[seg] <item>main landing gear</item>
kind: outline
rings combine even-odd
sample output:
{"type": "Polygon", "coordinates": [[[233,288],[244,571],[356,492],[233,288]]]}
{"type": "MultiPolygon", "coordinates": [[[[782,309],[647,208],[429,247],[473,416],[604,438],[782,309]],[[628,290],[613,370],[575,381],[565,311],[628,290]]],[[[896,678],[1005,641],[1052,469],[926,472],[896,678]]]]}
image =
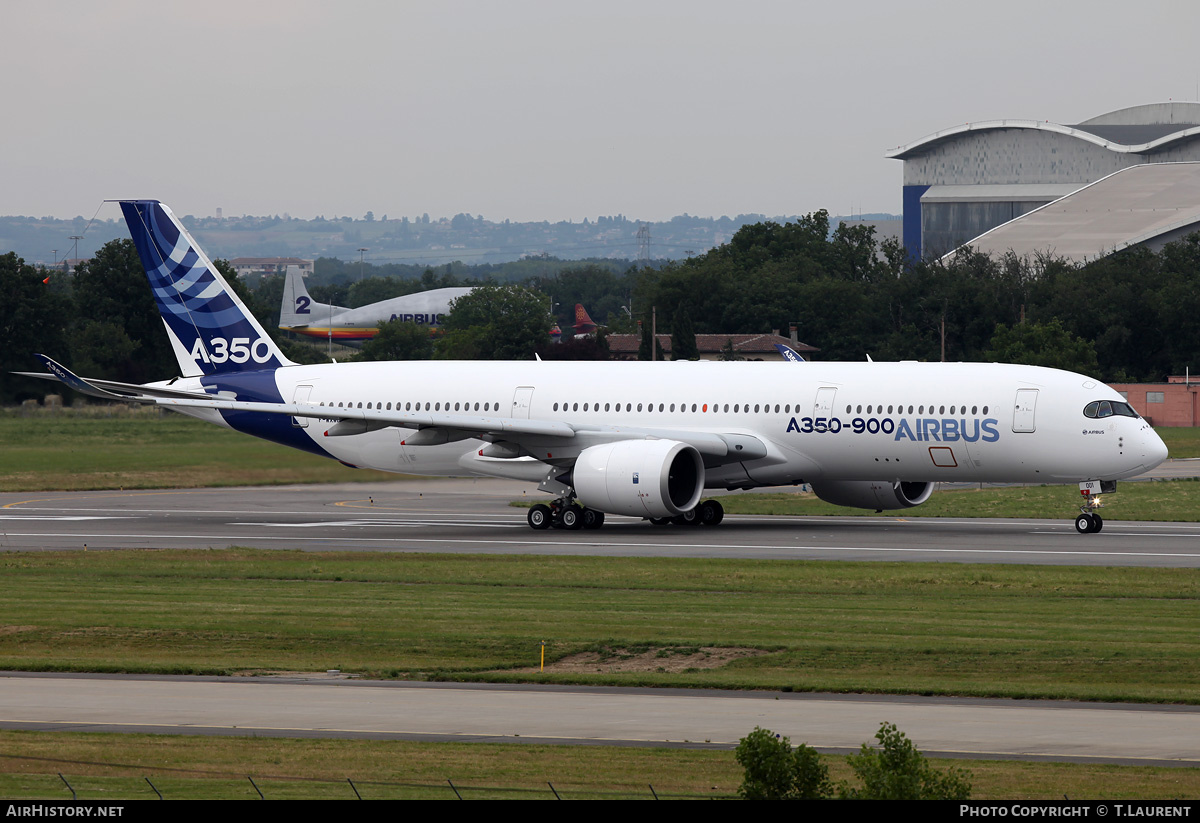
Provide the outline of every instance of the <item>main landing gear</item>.
{"type": "Polygon", "coordinates": [[[670,524],[684,526],[694,526],[698,525],[715,526],[722,522],[724,515],[723,506],[716,500],[709,499],[700,503],[692,509],[674,517],[666,518],[649,518],[652,524],[661,526],[670,524]]]}
{"type": "MultiPolygon", "coordinates": [[[[536,530],[552,528],[569,530],[598,529],[604,524],[605,512],[578,505],[573,498],[560,498],[548,504],[536,504],[528,510],[527,521],[530,527],[536,530]]],[[[671,518],[649,518],[654,525],[698,525],[717,526],[724,518],[724,509],[717,500],[706,500],[687,512],[671,518]]]]}
{"type": "Polygon", "coordinates": [[[590,529],[598,529],[603,525],[605,514],[600,511],[580,506],[570,499],[565,498],[553,501],[550,505],[537,504],[530,508],[527,514],[527,521],[531,528],[538,530],[557,528],[569,530],[590,529]]]}

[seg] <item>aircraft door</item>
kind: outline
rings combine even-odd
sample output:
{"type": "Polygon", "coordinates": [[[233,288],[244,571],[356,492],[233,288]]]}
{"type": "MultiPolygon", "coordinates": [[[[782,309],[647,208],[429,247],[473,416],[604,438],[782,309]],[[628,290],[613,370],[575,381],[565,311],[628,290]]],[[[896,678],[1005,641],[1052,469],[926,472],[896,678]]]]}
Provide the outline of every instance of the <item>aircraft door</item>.
{"type": "Polygon", "coordinates": [[[511,417],[518,419],[528,419],[530,415],[530,408],[534,387],[518,387],[515,392],[512,404],[511,417]]]}
{"type": "Polygon", "coordinates": [[[1012,430],[1016,433],[1029,433],[1035,431],[1035,421],[1036,405],[1038,393],[1038,389],[1018,389],[1016,395],[1012,430]]]}
{"type": "Polygon", "coordinates": [[[834,406],[837,389],[833,387],[823,387],[818,389],[813,412],[814,423],[818,428],[829,425],[829,421],[834,415],[834,406]],[[823,424],[817,421],[824,421],[823,424]]]}
{"type": "MultiPolygon", "coordinates": [[[[296,386],[292,401],[296,405],[307,404],[313,387],[309,385],[296,386]]],[[[292,417],[292,425],[295,427],[304,428],[308,428],[310,418],[304,417],[292,417]]]]}

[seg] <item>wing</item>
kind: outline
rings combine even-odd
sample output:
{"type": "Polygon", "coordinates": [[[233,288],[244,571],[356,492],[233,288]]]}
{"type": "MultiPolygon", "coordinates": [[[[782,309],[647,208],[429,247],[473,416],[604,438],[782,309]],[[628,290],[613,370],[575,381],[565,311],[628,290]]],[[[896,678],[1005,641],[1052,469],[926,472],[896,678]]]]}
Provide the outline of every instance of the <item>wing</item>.
{"type": "Polygon", "coordinates": [[[695,447],[708,466],[772,457],[774,450],[757,437],[745,433],[639,427],[505,417],[347,408],[324,405],[244,401],[231,397],[172,389],[167,385],[141,385],[81,378],[47,356],[35,355],[46,367],[49,374],[21,373],[26,376],[56,380],[81,393],[106,399],[153,404],[176,409],[208,409],[285,415],[319,420],[331,424],[324,432],[325,437],[349,436],[390,427],[417,430],[403,440],[403,446],[428,446],[475,438],[493,444],[481,452],[482,457],[511,458],[530,456],[553,465],[570,466],[585,448],[619,441],[650,439],[681,441],[695,447]]]}

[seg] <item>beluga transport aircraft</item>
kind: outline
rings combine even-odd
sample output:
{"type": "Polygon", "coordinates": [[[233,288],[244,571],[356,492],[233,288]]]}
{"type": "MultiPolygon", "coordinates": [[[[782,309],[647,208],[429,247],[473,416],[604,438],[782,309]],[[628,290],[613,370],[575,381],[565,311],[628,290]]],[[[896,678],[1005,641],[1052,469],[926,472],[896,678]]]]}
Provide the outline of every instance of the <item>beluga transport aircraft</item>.
{"type": "Polygon", "coordinates": [[[724,515],[718,501],[701,499],[705,489],[741,489],[809,483],[820,498],[835,504],[876,510],[909,508],[926,502],[939,481],[1014,483],[1079,483],[1084,501],[1074,525],[1083,534],[1102,530],[1094,495],[1162,463],[1168,450],[1152,428],[1111,388],[1084,375],[1033,366],[971,363],[808,362],[801,368],[766,362],[375,362],[296,365],[286,359],[167,206],[155,200],[120,201],[179,365],[180,376],[143,386],[80,378],[42,355],[52,378],[90,396],[158,404],[220,425],[361,467],[412,474],[484,476],[526,480],[555,499],[528,510],[532,528],[599,528],[606,514],[633,516],[663,523],[717,525],[724,515]]]}
{"type": "Polygon", "coordinates": [[[382,323],[397,319],[434,327],[439,327],[450,311],[450,302],[471,292],[470,287],[436,289],[404,295],[353,309],[315,302],[309,294],[298,267],[289,266],[286,272],[281,307],[279,328],[312,338],[324,339],[344,345],[357,346],[375,337],[382,323]]]}

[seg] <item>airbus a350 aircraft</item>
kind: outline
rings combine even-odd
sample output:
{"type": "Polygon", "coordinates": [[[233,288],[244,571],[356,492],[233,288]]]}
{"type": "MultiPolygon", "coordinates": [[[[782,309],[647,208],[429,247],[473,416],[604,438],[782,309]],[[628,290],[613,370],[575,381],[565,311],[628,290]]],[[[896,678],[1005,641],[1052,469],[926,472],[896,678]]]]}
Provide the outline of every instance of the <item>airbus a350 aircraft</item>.
{"type": "MultiPolygon", "coordinates": [[[[704,490],[807,484],[826,502],[877,510],[906,508],[926,502],[939,481],[1079,483],[1082,491],[1109,491],[1115,483],[1159,465],[1168,453],[1157,433],[1111,388],[1086,376],[1047,368],[998,364],[930,363],[806,363],[803,368],[756,362],[393,362],[299,365],[288,362],[170,210],[157,201],[120,201],[180,367],[180,377],[141,386],[80,378],[43,356],[51,376],[86,394],[162,405],[211,422],[361,467],[414,474],[491,476],[526,480],[556,499],[529,509],[528,522],[534,529],[600,527],[606,513],[648,518],[656,523],[717,524],[724,513],[717,500],[701,500],[704,490]]],[[[1103,523],[1089,494],[1075,522],[1080,533],[1101,531],[1103,523]]]]}

